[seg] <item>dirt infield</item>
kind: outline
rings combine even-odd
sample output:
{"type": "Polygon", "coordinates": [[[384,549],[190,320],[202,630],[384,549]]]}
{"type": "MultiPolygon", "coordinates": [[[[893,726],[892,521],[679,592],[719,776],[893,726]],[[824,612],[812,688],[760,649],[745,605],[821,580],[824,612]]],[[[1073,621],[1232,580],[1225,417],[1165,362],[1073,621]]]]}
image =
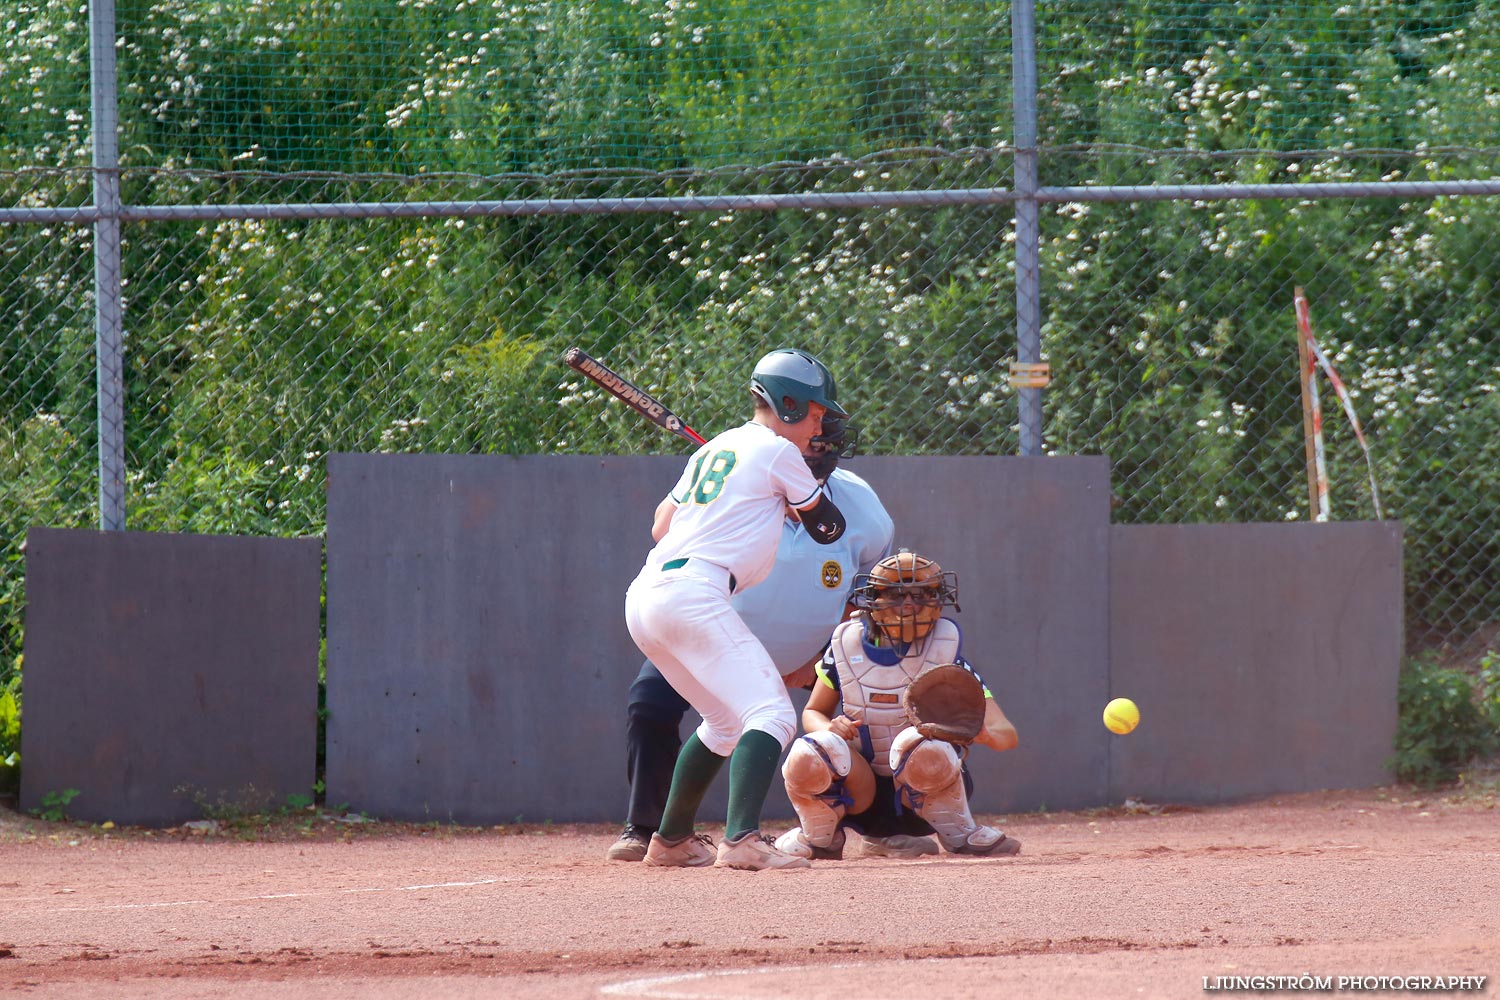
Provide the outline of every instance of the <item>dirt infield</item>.
{"type": "MultiPolygon", "coordinates": [[[[650,869],[601,860],[616,830],[600,826],[507,827],[484,831],[338,822],[324,817],[267,831],[114,831],[42,822],[0,811],[0,994],[34,997],[497,997],[543,1000],[568,997],[757,998],[1201,997],[1222,987],[1292,987],[1276,977],[1358,977],[1366,993],[1382,983],[1410,993],[1428,977],[1500,975],[1500,813],[1493,794],[1425,796],[1408,788],[1303,795],[1204,809],[1153,807],[991,818],[1026,844],[1019,858],[895,860],[857,857],[783,873],[650,869]]],[[[1488,978],[1480,995],[1500,995],[1488,978]]]]}

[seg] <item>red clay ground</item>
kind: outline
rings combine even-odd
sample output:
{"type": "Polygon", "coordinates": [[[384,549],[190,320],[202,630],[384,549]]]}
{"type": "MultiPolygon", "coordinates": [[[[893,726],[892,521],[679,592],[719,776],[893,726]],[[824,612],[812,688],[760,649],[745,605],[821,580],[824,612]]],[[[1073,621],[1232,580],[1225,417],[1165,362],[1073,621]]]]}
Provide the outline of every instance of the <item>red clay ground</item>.
{"type": "MultiPolygon", "coordinates": [[[[859,859],[783,873],[648,869],[601,860],[613,826],[506,827],[483,831],[337,823],[319,814],[261,831],[242,826],[207,835],[47,824],[0,809],[0,994],[31,997],[501,997],[525,1000],[605,996],[699,998],[1203,997],[1222,976],[1500,976],[1500,813],[1494,792],[1434,795],[1399,787],[1302,795],[1216,808],[1027,815],[992,818],[1026,845],[1018,859],[859,859]]],[[[1481,995],[1500,996],[1489,978],[1481,995]]]]}

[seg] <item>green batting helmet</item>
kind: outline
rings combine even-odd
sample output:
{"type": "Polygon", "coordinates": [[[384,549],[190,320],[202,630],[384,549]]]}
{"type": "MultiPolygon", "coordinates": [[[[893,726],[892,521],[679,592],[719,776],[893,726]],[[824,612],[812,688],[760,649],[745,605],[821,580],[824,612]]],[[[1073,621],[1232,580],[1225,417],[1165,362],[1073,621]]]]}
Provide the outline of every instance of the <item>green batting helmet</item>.
{"type": "Polygon", "coordinates": [[[805,351],[787,348],[775,350],[763,357],[756,365],[750,380],[752,392],[769,406],[784,423],[797,423],[807,415],[810,403],[820,403],[830,416],[847,417],[847,412],[837,403],[834,378],[828,368],[805,351]]]}

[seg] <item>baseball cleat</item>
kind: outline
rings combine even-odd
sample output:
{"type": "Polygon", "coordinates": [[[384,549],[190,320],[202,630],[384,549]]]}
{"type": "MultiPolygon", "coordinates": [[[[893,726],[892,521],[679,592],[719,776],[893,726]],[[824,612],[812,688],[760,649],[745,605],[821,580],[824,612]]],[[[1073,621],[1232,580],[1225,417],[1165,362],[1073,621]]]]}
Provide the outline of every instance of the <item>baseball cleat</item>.
{"type": "Polygon", "coordinates": [[[606,851],[606,860],[630,862],[640,861],[645,857],[649,844],[651,832],[634,826],[630,824],[626,824],[619,837],[606,851]]]}
{"type": "Polygon", "coordinates": [[[926,836],[920,837],[900,834],[881,837],[864,835],[864,855],[871,856],[901,858],[913,858],[939,854],[939,847],[933,838],[926,836]]]}
{"type": "Polygon", "coordinates": [[[998,830],[987,826],[980,826],[963,841],[956,845],[951,845],[944,841],[943,846],[949,853],[961,855],[979,856],[1016,855],[1021,851],[1021,845],[1018,840],[1008,837],[998,830]]]}
{"type": "Polygon", "coordinates": [[[788,853],[778,849],[770,838],[757,831],[750,831],[733,840],[724,840],[719,844],[715,866],[720,867],[757,871],[772,869],[810,868],[812,862],[807,858],[788,853]]]}
{"type": "Polygon", "coordinates": [[[702,867],[714,864],[716,856],[711,840],[704,834],[694,834],[669,842],[656,832],[651,838],[643,859],[644,865],[663,867],[702,867]]]}
{"type": "Polygon", "coordinates": [[[782,852],[813,860],[842,860],[846,839],[846,835],[843,829],[836,830],[832,843],[827,847],[818,847],[809,842],[800,827],[796,827],[777,838],[774,846],[782,852]]]}

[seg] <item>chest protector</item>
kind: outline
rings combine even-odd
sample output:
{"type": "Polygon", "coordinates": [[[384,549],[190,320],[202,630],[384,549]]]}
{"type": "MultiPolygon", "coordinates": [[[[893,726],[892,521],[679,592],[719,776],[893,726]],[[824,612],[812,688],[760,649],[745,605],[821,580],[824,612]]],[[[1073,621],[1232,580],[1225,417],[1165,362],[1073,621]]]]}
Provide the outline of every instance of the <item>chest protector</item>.
{"type": "Polygon", "coordinates": [[[894,664],[887,665],[871,660],[864,642],[864,626],[859,620],[847,621],[838,626],[832,637],[831,648],[840,686],[843,713],[860,726],[861,753],[868,761],[876,774],[891,776],[889,752],[894,737],[910,724],[902,704],[902,694],[911,681],[930,667],[956,661],[959,655],[960,630],[952,620],[941,617],[919,652],[909,653],[894,664]]]}

